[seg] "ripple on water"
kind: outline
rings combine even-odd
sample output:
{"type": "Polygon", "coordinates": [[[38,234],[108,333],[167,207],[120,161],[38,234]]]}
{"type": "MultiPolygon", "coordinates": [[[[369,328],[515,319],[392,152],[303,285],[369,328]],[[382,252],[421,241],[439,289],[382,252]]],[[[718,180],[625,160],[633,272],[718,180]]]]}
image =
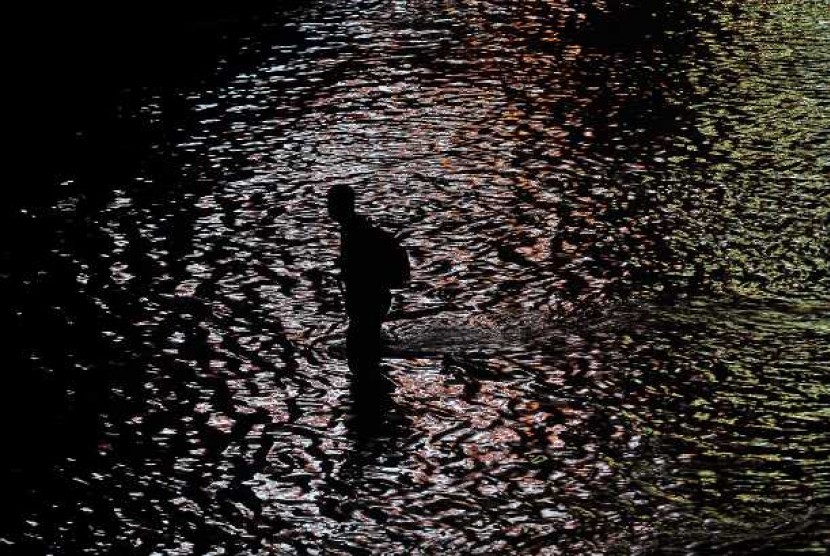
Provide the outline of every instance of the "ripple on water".
{"type": "Polygon", "coordinates": [[[251,38],[264,47],[256,63],[217,83],[171,94],[142,89],[125,91],[125,117],[164,133],[138,176],[122,179],[102,204],[82,195],[16,218],[14,225],[38,238],[34,252],[17,254],[9,289],[30,370],[57,382],[43,393],[79,428],[55,456],[54,469],[32,485],[13,533],[0,535],[5,544],[89,552],[238,553],[626,553],[745,552],[772,546],[821,553],[828,488],[828,369],[830,341],[827,221],[828,37],[817,2],[718,4],[688,1],[644,11],[609,2],[615,17],[580,3],[311,2],[251,38]],[[333,353],[344,334],[343,306],[334,268],[338,237],[325,215],[324,194],[332,182],[357,188],[360,208],[389,229],[403,231],[415,265],[412,284],[397,295],[388,331],[397,354],[386,362],[395,390],[395,421],[374,436],[356,435],[347,422],[349,372],[333,353]]]}

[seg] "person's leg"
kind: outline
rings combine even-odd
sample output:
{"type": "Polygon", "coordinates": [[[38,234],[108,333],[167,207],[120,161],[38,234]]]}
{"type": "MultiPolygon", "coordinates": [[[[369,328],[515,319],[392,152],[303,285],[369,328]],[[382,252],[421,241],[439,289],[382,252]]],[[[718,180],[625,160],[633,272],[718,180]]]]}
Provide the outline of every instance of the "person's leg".
{"type": "Polygon", "coordinates": [[[375,376],[380,373],[381,344],[380,323],[373,319],[351,319],[349,326],[347,340],[347,352],[349,364],[353,374],[353,378],[363,378],[375,376]]]}
{"type": "Polygon", "coordinates": [[[364,319],[350,319],[347,341],[347,355],[350,370],[352,374],[351,387],[356,410],[365,409],[375,409],[388,406],[389,394],[392,389],[392,384],[382,373],[380,362],[381,358],[381,345],[380,322],[375,318],[364,319]]]}

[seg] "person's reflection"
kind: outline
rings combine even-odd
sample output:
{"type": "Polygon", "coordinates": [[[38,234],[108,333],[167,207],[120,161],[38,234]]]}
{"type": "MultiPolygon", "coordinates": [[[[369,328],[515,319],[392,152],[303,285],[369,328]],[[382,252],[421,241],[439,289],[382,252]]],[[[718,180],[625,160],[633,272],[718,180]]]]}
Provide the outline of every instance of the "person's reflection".
{"type": "Polygon", "coordinates": [[[340,224],[341,250],[339,262],[349,322],[347,336],[347,358],[352,377],[352,394],[355,418],[370,423],[382,415],[391,403],[392,381],[382,373],[380,364],[382,344],[381,337],[381,325],[391,305],[391,289],[402,287],[409,278],[410,267],[406,251],[395,237],[371,223],[367,217],[355,213],[355,192],[346,184],[336,184],[328,192],[328,214],[340,224]]]}

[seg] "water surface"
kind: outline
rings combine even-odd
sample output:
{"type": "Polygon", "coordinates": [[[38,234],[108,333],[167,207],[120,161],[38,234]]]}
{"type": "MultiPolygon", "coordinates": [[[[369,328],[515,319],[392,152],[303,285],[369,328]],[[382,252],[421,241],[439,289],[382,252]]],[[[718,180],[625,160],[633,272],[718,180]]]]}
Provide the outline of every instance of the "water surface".
{"type": "Polygon", "coordinates": [[[8,226],[31,244],[7,250],[13,271],[2,275],[19,355],[13,359],[25,402],[10,426],[15,462],[9,474],[19,515],[0,542],[50,553],[268,554],[435,553],[621,554],[734,553],[784,549],[819,554],[827,548],[830,304],[828,271],[830,18],[823,2],[686,2],[631,10],[613,1],[603,11],[579,2],[317,1],[280,16],[243,42],[254,61],[231,72],[218,60],[224,78],[195,87],[130,87],[121,93],[120,116],[147,139],[124,176],[68,172],[54,205],[20,209],[8,226]],[[395,387],[396,423],[366,436],[349,429],[349,371],[337,352],[346,327],[335,268],[338,232],[325,217],[324,192],[335,182],[356,188],[359,209],[387,228],[404,233],[413,259],[413,283],[397,294],[387,334],[400,355],[385,362],[395,387]]]}

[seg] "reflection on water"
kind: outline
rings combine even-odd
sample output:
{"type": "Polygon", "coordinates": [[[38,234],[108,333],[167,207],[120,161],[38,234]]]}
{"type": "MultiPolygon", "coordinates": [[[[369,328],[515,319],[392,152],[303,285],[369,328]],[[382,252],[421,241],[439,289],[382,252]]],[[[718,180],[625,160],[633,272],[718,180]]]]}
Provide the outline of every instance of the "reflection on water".
{"type": "Polygon", "coordinates": [[[93,174],[73,177],[55,206],[20,210],[5,224],[29,243],[3,254],[12,270],[2,275],[20,400],[8,437],[12,469],[5,474],[20,515],[0,542],[42,550],[177,554],[388,553],[745,553],[777,546],[822,554],[827,539],[830,304],[827,260],[830,27],[821,2],[680,3],[670,9],[647,1],[637,10],[616,2],[313,2],[260,32],[261,59],[219,85],[185,90],[125,90],[122,116],[154,137],[132,175],[102,186],[93,174]],[[394,421],[369,438],[347,434],[349,372],[336,350],[346,330],[334,267],[338,232],[325,216],[325,190],[335,181],[360,191],[360,209],[391,230],[405,230],[414,265],[412,284],[396,297],[387,333],[397,354],[385,363],[396,386],[394,421]]]}

